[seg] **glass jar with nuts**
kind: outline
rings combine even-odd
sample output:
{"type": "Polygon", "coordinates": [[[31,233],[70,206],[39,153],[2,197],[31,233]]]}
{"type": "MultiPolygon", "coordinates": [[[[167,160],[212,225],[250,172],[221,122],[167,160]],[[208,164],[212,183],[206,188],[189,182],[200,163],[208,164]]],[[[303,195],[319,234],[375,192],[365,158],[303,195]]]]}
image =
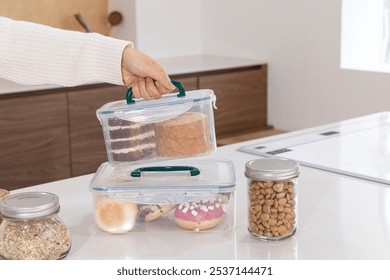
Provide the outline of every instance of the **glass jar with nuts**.
{"type": "Polygon", "coordinates": [[[0,226],[0,258],[12,260],[52,260],[64,258],[69,252],[71,245],[71,236],[70,231],[60,219],[58,215],[60,207],[58,198],[55,194],[43,192],[29,192],[10,195],[0,202],[0,213],[3,217],[3,221],[0,226]]]}
{"type": "Polygon", "coordinates": [[[299,172],[299,163],[293,160],[278,158],[265,158],[263,159],[258,159],[247,162],[245,168],[245,174],[248,180],[248,229],[251,234],[258,239],[265,240],[279,240],[291,236],[296,232],[297,226],[297,187],[299,172]]]}

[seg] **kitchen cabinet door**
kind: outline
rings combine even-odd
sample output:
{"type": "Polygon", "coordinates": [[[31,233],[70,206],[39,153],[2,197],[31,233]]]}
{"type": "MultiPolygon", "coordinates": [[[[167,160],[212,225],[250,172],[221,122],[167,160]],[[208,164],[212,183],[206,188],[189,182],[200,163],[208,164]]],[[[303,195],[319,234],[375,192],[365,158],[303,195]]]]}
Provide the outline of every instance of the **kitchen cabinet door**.
{"type": "Polygon", "coordinates": [[[0,97],[0,188],[5,188],[10,190],[57,180],[70,177],[70,170],[69,165],[70,161],[69,152],[68,124],[67,111],[67,98],[65,92],[57,92],[54,94],[42,94],[38,93],[6,95],[0,97]]]}
{"type": "Polygon", "coordinates": [[[199,87],[203,89],[208,88],[213,89],[217,97],[216,105],[218,109],[214,111],[215,117],[215,122],[217,138],[226,135],[243,131],[250,131],[267,128],[267,69],[265,64],[251,69],[228,71],[221,73],[203,75],[199,77],[199,87]]]}
{"type": "Polygon", "coordinates": [[[71,153],[71,163],[72,177],[95,172],[102,162],[107,161],[107,157],[102,129],[99,121],[96,116],[96,110],[106,103],[113,101],[121,100],[125,99],[126,88],[119,86],[101,86],[96,88],[82,89],[68,92],[69,106],[70,139],[71,153]]]}
{"type": "Polygon", "coordinates": [[[173,75],[172,77],[171,75],[171,79],[179,81],[184,87],[186,91],[189,91],[198,89],[198,79],[196,76],[190,77],[184,77],[179,75],[177,76],[173,75]]]}

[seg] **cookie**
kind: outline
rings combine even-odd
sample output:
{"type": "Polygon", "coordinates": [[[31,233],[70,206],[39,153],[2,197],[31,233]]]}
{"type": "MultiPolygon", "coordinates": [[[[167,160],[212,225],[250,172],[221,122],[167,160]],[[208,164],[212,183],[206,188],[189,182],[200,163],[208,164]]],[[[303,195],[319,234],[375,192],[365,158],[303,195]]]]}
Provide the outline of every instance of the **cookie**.
{"type": "Polygon", "coordinates": [[[139,211],[139,215],[138,216],[141,221],[149,222],[159,218],[172,210],[176,208],[177,204],[165,204],[167,205],[159,204],[139,204],[138,207],[139,211]]]}

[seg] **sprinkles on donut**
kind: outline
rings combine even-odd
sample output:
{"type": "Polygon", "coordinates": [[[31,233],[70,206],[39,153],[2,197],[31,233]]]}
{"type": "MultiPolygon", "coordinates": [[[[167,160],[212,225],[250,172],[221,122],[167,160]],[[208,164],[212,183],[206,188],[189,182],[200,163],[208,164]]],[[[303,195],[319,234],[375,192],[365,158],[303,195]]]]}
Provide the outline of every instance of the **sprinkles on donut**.
{"type": "Polygon", "coordinates": [[[208,229],[216,226],[222,221],[224,216],[226,212],[227,205],[225,200],[221,197],[217,197],[212,199],[193,202],[183,203],[179,205],[176,209],[174,213],[175,221],[178,226],[184,229],[197,231],[202,230],[208,229]]]}

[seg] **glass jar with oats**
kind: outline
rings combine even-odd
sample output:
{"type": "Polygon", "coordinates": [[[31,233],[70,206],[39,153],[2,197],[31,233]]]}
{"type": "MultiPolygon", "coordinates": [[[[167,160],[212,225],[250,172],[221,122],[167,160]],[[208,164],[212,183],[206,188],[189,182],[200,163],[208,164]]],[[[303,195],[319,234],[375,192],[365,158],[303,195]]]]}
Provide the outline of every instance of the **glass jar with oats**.
{"type": "Polygon", "coordinates": [[[297,228],[298,208],[298,200],[297,193],[299,170],[299,163],[293,160],[278,158],[265,158],[252,160],[246,163],[245,170],[245,174],[248,180],[248,231],[256,238],[262,240],[279,240],[291,236],[295,233],[297,228]]]}
{"type": "Polygon", "coordinates": [[[58,216],[60,208],[59,199],[57,195],[45,192],[28,192],[10,195],[0,202],[0,213],[3,219],[0,229],[0,258],[12,260],[50,260],[61,259],[67,256],[71,246],[71,236],[70,231],[58,216]]]}

